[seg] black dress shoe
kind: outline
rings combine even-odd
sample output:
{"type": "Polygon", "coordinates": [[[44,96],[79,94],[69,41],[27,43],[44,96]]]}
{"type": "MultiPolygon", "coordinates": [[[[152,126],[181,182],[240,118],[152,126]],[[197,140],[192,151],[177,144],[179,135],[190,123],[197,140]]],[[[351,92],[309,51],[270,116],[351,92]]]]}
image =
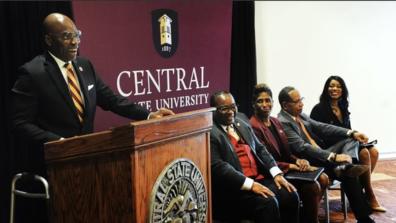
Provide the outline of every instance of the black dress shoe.
{"type": "Polygon", "coordinates": [[[359,176],[363,174],[369,170],[369,168],[367,165],[351,164],[341,164],[343,165],[339,165],[333,169],[334,173],[336,176],[337,177],[344,177],[342,176],[351,177],[355,177],[359,176]]]}
{"type": "Polygon", "coordinates": [[[371,218],[367,216],[367,217],[360,219],[357,220],[357,223],[375,223],[375,221],[371,218]]]}

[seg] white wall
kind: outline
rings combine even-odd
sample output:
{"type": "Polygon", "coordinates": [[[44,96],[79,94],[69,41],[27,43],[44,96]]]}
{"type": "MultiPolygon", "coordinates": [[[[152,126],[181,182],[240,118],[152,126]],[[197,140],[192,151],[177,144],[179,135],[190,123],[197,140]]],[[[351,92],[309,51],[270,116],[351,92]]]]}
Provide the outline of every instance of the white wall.
{"type": "Polygon", "coordinates": [[[259,2],[255,1],[257,62],[258,82],[268,83],[273,91],[276,104],[273,111],[273,115],[277,114],[280,109],[277,98],[280,89],[288,85],[296,87],[305,99],[305,112],[309,114],[313,106],[317,103],[325,81],[329,75],[339,75],[346,81],[350,94],[350,106],[352,127],[365,133],[372,139],[379,139],[378,147],[382,156],[396,151],[396,136],[393,131],[396,125],[396,105],[395,101],[396,67],[396,2],[371,2],[313,1],[303,2],[269,1],[259,2]]]}

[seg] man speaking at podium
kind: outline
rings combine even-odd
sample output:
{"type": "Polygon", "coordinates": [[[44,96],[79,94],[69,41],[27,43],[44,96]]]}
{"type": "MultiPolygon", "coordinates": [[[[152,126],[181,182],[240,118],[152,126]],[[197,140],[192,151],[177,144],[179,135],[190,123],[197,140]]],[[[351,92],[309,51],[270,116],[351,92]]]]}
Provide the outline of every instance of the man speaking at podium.
{"type": "Polygon", "coordinates": [[[36,151],[29,151],[33,157],[29,157],[33,169],[26,170],[45,175],[43,148],[43,143],[85,134],[93,132],[95,113],[97,105],[104,109],[133,120],[141,120],[161,117],[174,114],[171,110],[163,108],[151,113],[145,108],[137,104],[130,102],[125,98],[115,94],[101,79],[88,59],[77,57],[77,53],[80,42],[81,32],[70,18],[58,13],[52,13],[45,18],[43,23],[44,33],[44,40],[48,50],[43,55],[39,55],[19,68],[18,72],[19,76],[12,90],[12,111],[11,115],[13,128],[18,135],[29,141],[36,151]]]}

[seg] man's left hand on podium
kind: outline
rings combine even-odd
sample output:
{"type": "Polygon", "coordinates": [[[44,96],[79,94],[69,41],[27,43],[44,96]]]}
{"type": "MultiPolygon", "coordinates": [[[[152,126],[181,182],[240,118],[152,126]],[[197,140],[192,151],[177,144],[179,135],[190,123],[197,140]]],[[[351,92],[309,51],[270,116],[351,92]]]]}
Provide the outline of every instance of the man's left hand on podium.
{"type": "Polygon", "coordinates": [[[161,108],[155,112],[150,113],[149,117],[148,118],[148,119],[152,119],[159,118],[170,115],[174,115],[175,114],[172,110],[165,108],[161,108]]]}

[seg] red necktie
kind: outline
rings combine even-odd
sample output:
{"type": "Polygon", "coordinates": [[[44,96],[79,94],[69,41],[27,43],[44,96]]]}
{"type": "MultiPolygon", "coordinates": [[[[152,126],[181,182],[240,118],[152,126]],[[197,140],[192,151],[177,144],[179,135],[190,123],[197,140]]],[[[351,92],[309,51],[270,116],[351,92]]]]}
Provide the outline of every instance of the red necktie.
{"type": "Polygon", "coordinates": [[[67,79],[70,92],[73,102],[76,108],[78,117],[81,123],[83,122],[84,106],[83,102],[79,85],[77,81],[77,78],[72,68],[72,64],[70,63],[68,63],[64,65],[67,69],[67,79]]]}

